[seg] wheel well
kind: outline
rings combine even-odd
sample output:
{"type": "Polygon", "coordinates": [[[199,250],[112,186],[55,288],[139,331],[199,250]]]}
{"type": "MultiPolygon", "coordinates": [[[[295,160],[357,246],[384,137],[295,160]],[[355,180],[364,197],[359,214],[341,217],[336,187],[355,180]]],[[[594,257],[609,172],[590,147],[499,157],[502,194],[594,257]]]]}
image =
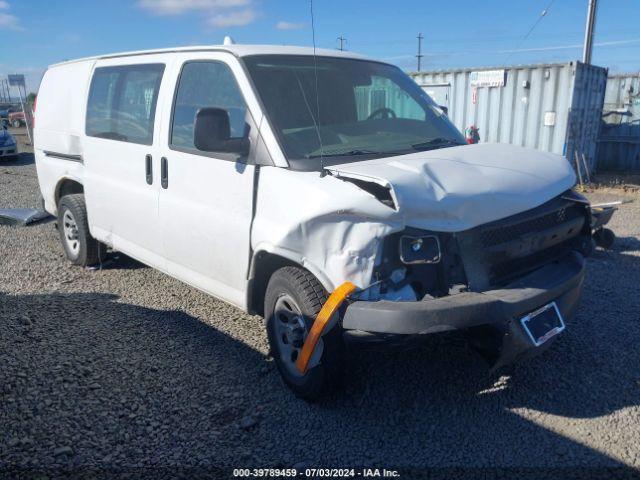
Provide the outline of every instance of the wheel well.
{"type": "Polygon", "coordinates": [[[55,201],[57,206],[58,202],[63,196],[71,194],[84,193],[83,185],[76,181],[69,179],[63,179],[58,185],[56,189],[55,201]]]}
{"type": "Polygon", "coordinates": [[[249,313],[264,316],[264,298],[269,280],[275,271],[286,266],[294,266],[301,267],[297,263],[284,257],[266,252],[258,252],[255,258],[252,278],[249,280],[247,304],[249,313]]]}

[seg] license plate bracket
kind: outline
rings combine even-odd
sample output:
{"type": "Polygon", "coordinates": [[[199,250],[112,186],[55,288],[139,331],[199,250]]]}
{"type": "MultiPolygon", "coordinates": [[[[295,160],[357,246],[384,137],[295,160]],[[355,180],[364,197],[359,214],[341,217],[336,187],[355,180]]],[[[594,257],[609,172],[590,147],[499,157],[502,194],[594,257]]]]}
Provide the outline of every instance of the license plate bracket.
{"type": "Polygon", "coordinates": [[[555,301],[548,304],[525,316],[520,319],[520,323],[527,334],[529,338],[536,347],[540,346],[553,337],[562,332],[565,328],[565,323],[555,301]]]}

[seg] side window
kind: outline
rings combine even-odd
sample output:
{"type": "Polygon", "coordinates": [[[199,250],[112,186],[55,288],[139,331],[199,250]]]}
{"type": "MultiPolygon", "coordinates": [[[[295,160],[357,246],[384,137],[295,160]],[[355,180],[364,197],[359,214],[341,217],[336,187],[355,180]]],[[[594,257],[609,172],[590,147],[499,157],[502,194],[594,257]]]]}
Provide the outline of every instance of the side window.
{"type": "Polygon", "coordinates": [[[213,61],[192,61],[184,64],[180,76],[174,103],[170,140],[171,146],[185,149],[196,150],[194,143],[194,126],[196,113],[202,107],[216,107],[226,110],[229,114],[231,133],[231,138],[243,138],[249,133],[245,120],[247,108],[240,90],[231,69],[224,63],[213,61]]]}
{"type": "Polygon", "coordinates": [[[108,134],[112,131],[113,109],[113,104],[116,89],[120,75],[119,73],[110,69],[96,69],[91,84],[87,109],[86,130],[86,135],[108,138],[108,134]]]}
{"type": "Polygon", "coordinates": [[[164,68],[163,64],[147,64],[116,67],[102,67],[95,70],[91,84],[87,108],[86,125],[86,135],[148,145],[152,145],[155,113],[158,94],[164,68]]]}

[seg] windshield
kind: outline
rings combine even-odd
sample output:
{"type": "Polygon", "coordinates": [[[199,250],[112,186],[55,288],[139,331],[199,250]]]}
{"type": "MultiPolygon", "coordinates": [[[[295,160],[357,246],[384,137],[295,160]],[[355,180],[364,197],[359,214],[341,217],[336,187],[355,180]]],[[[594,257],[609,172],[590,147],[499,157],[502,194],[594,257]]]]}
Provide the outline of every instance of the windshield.
{"type": "Polygon", "coordinates": [[[464,138],[441,110],[422,89],[398,68],[377,62],[343,58],[283,55],[259,55],[244,58],[251,77],[292,168],[318,169],[322,166],[465,144],[464,138]]]}

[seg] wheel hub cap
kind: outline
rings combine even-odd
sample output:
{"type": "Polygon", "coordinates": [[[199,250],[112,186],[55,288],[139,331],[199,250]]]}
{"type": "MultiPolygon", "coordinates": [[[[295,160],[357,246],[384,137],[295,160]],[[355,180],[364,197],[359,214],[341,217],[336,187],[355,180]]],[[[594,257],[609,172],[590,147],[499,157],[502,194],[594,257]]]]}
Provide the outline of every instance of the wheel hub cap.
{"type": "Polygon", "coordinates": [[[73,254],[77,254],[79,251],[80,245],[77,224],[73,215],[70,210],[65,210],[63,217],[63,231],[65,240],[68,248],[73,254]]]}
{"type": "Polygon", "coordinates": [[[278,355],[284,365],[290,373],[297,376],[301,375],[297,369],[295,364],[307,335],[307,326],[299,307],[290,295],[282,295],[278,299],[274,308],[275,326],[275,332],[277,340],[278,355]]]}

